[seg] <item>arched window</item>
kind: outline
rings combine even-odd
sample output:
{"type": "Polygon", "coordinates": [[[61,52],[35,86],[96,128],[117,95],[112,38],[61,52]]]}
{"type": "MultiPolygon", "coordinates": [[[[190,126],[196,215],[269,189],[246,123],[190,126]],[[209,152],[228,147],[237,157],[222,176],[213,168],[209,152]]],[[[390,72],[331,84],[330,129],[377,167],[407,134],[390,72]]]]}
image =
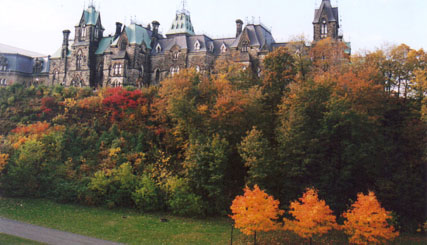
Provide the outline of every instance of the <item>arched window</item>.
{"type": "Polygon", "coordinates": [[[201,72],[200,71],[200,66],[196,66],[195,68],[197,73],[201,72]]]}
{"type": "Polygon", "coordinates": [[[197,40],[194,45],[195,50],[200,50],[200,48],[201,46],[199,41],[197,40]]]}
{"type": "Polygon", "coordinates": [[[324,19],[322,20],[321,29],[321,38],[326,38],[328,33],[328,28],[326,19],[324,19]]]}
{"type": "Polygon", "coordinates": [[[179,56],[179,52],[174,52],[172,56],[173,56],[173,60],[177,60],[179,56]]]}
{"type": "Polygon", "coordinates": [[[126,50],[127,45],[127,41],[125,40],[123,40],[120,44],[120,49],[121,51],[126,50]]]}
{"type": "Polygon", "coordinates": [[[80,70],[81,68],[82,57],[83,55],[81,50],[79,50],[77,54],[76,61],[76,70],[80,70]]]}
{"type": "Polygon", "coordinates": [[[58,79],[59,75],[59,74],[58,70],[55,70],[53,74],[53,76],[52,80],[54,81],[58,79]]]}
{"type": "Polygon", "coordinates": [[[155,80],[157,84],[160,82],[160,70],[158,69],[156,69],[155,74],[155,80]]]}
{"type": "Polygon", "coordinates": [[[162,51],[161,45],[159,44],[157,44],[156,48],[156,52],[159,53],[162,51]]]}
{"type": "Polygon", "coordinates": [[[83,38],[86,37],[86,28],[83,24],[82,28],[82,32],[81,30],[82,33],[82,36],[83,38]]]}
{"type": "Polygon", "coordinates": [[[175,72],[175,68],[173,67],[171,67],[170,72],[171,76],[174,76],[175,72]]]}

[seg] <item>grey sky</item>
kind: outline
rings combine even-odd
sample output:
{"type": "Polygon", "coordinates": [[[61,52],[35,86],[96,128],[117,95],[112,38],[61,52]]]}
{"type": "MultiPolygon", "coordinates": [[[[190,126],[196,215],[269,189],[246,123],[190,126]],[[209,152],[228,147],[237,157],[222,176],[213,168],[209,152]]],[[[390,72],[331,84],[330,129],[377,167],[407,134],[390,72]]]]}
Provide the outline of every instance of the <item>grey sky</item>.
{"type": "MultiPolygon", "coordinates": [[[[333,6],[338,6],[344,32],[344,38],[352,43],[353,51],[372,50],[385,44],[396,44],[405,43],[416,49],[422,48],[427,49],[427,0],[331,0],[333,6]]],[[[321,0],[187,0],[188,9],[191,13],[192,21],[197,34],[204,33],[214,38],[218,37],[235,36],[235,20],[239,18],[245,22],[252,19],[259,20],[271,29],[276,41],[287,41],[293,37],[303,34],[311,40],[312,36],[314,9],[320,5],[321,0]]],[[[46,54],[53,54],[62,44],[62,30],[69,29],[73,32],[75,26],[81,17],[83,6],[88,4],[89,0],[0,0],[0,43],[6,44],[46,54]]],[[[161,30],[166,33],[182,0],[96,0],[95,5],[100,7],[102,23],[106,29],[105,35],[114,32],[116,20],[128,25],[132,17],[145,25],[156,19],[161,23],[161,30]]]]}

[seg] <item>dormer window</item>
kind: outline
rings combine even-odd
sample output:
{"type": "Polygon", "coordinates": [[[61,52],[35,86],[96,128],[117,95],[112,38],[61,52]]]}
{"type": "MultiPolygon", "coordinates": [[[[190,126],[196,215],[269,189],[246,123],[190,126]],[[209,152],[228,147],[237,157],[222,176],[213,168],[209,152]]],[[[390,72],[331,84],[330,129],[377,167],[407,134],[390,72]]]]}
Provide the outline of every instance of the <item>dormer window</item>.
{"type": "Polygon", "coordinates": [[[248,42],[246,41],[245,40],[242,44],[241,51],[243,52],[247,52],[248,50],[248,42]]]}
{"type": "Polygon", "coordinates": [[[157,44],[156,48],[156,52],[159,53],[162,51],[162,48],[160,44],[157,44]]]}
{"type": "Polygon", "coordinates": [[[225,53],[227,50],[227,48],[225,44],[222,44],[221,49],[221,53],[225,53]]]}
{"type": "Polygon", "coordinates": [[[179,52],[175,52],[172,54],[173,60],[177,60],[179,56],[179,52]]]}
{"type": "Polygon", "coordinates": [[[196,41],[194,45],[195,50],[200,50],[200,48],[201,46],[199,41],[196,41]]]}
{"type": "Polygon", "coordinates": [[[328,33],[328,28],[326,19],[324,19],[322,20],[321,29],[321,38],[326,38],[328,33]]]}

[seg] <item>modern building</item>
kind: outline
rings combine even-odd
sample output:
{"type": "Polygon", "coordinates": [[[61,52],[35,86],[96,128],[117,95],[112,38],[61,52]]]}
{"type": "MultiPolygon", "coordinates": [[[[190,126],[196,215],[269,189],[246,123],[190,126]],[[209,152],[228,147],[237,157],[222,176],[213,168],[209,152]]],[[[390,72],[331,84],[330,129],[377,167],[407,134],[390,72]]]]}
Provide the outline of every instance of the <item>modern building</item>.
{"type": "MultiPolygon", "coordinates": [[[[261,24],[248,23],[244,24],[240,19],[236,21],[236,35],[229,38],[214,39],[206,35],[199,35],[195,32],[190,14],[185,8],[176,12],[165,36],[159,33],[160,22],[154,21],[146,27],[135,23],[125,26],[118,22],[116,24],[116,31],[114,35],[104,36],[104,28],[101,21],[101,14],[92,4],[83,12],[79,21],[75,26],[74,37],[70,38],[70,30],[63,31],[63,41],[62,46],[50,59],[49,84],[60,84],[66,86],[123,86],[128,85],[139,86],[157,84],[165,78],[187,68],[193,68],[200,72],[211,72],[217,60],[227,60],[240,63],[256,72],[261,70],[262,61],[267,54],[277,48],[287,44],[275,42],[270,30],[261,24]]],[[[332,6],[329,0],[322,0],[320,7],[315,10],[314,27],[314,42],[329,37],[339,41],[343,39],[340,31],[338,8],[332,6]]]]}

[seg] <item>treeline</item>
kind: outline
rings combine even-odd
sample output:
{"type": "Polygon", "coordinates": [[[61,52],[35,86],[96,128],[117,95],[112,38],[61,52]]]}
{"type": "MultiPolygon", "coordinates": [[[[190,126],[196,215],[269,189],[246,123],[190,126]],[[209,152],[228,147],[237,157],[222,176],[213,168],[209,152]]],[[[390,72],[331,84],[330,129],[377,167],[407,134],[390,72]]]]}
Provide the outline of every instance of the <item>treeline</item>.
{"type": "Polygon", "coordinates": [[[0,182],[3,195],[52,198],[62,202],[71,202],[112,207],[135,207],[145,211],[167,210],[180,215],[219,215],[230,213],[229,208],[234,197],[242,192],[243,187],[257,185],[279,200],[284,208],[307,188],[314,187],[337,215],[343,212],[355,200],[357,193],[374,191],[384,208],[393,211],[393,216],[406,230],[414,230],[425,221],[426,191],[427,54],[422,50],[415,50],[403,45],[346,58],[342,44],[325,39],[310,49],[298,42],[272,52],[264,60],[262,74],[225,60],[218,62],[212,75],[201,74],[193,70],[186,70],[162,82],[161,86],[140,89],[132,88],[106,88],[95,91],[89,88],[39,87],[26,88],[16,85],[0,89],[0,182]]]}

